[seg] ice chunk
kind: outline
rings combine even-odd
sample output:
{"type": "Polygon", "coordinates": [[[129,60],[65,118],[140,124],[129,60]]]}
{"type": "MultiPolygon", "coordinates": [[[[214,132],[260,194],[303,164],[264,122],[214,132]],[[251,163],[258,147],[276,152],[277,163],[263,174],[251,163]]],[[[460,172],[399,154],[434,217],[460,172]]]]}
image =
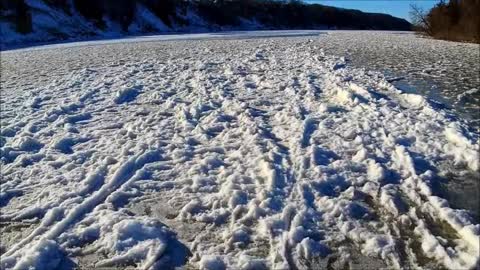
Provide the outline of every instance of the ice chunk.
{"type": "MultiPolygon", "coordinates": [[[[146,219],[132,219],[127,218],[112,225],[111,222],[104,222],[105,226],[101,227],[101,238],[97,240],[96,245],[100,246],[103,251],[113,256],[111,258],[100,261],[96,264],[96,267],[106,267],[132,262],[141,263],[141,269],[149,269],[163,254],[167,248],[169,239],[173,235],[167,228],[157,221],[146,219]]],[[[108,215],[102,218],[109,218],[108,215]]]]}
{"type": "Polygon", "coordinates": [[[425,99],[425,98],[420,95],[414,94],[401,94],[401,96],[404,102],[410,106],[411,108],[418,109],[422,108],[427,105],[428,105],[428,103],[425,99]]]}
{"type": "Polygon", "coordinates": [[[133,87],[126,87],[120,90],[116,93],[116,97],[114,98],[114,102],[118,104],[130,102],[136,99],[136,98],[140,93],[140,92],[137,88],[133,87]]]}
{"type": "Polygon", "coordinates": [[[35,245],[33,245],[21,256],[16,264],[12,257],[8,257],[2,260],[2,269],[7,269],[11,268],[18,269],[28,269],[45,270],[56,269],[59,265],[65,255],[64,253],[55,241],[51,240],[42,239],[35,245]]]}
{"type": "Polygon", "coordinates": [[[201,270],[225,270],[226,266],[221,257],[216,255],[203,255],[199,263],[200,267],[201,270]]]}

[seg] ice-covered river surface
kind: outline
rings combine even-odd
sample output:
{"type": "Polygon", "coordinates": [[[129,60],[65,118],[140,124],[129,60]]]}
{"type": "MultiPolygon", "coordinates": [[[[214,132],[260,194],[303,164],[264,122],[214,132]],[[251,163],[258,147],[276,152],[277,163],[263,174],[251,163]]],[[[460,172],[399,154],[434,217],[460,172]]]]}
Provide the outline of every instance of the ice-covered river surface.
{"type": "Polygon", "coordinates": [[[328,52],[339,55],[345,56],[356,66],[385,73],[397,87],[406,91],[419,93],[441,103],[464,119],[469,121],[473,129],[480,132],[480,64],[480,45],[476,44],[452,42],[417,37],[413,33],[405,32],[390,33],[380,32],[376,33],[359,31],[355,32],[344,32],[340,31],[324,36],[322,47],[328,52]]]}
{"type": "Polygon", "coordinates": [[[306,269],[438,268],[469,269],[478,265],[480,226],[472,210],[478,209],[478,130],[461,118],[474,118],[470,108],[478,102],[478,66],[474,61],[478,54],[478,46],[421,39],[405,33],[284,31],[268,32],[166,36],[57,45],[2,52],[1,59],[1,188],[0,197],[1,269],[45,269],[81,267],[137,267],[164,269],[180,266],[209,269],[306,269]],[[444,102],[451,109],[423,97],[431,97],[444,102]],[[464,107],[458,115],[454,107],[464,107]],[[461,201],[455,193],[465,194],[461,201]]]}
{"type": "MultiPolygon", "coordinates": [[[[336,31],[324,36],[321,47],[327,52],[336,55],[345,56],[351,65],[369,70],[375,70],[383,73],[390,82],[400,89],[406,92],[420,94],[435,102],[449,111],[456,117],[467,121],[469,128],[478,134],[480,127],[480,45],[476,44],[452,42],[422,38],[408,32],[392,32],[336,31]]],[[[478,223],[480,210],[480,172],[469,173],[460,175],[454,171],[447,176],[453,181],[445,181],[445,195],[457,207],[469,209],[478,223]]]]}

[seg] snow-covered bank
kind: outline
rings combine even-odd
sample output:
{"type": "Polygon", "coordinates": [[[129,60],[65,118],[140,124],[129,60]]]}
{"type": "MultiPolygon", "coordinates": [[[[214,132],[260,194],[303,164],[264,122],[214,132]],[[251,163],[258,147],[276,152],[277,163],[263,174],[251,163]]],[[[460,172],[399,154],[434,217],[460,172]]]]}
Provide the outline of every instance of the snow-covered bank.
{"type": "Polygon", "coordinates": [[[175,33],[194,33],[242,30],[329,29],[386,30],[396,30],[407,31],[411,30],[411,25],[408,21],[385,14],[362,12],[358,10],[349,10],[315,4],[305,4],[300,1],[265,1],[261,0],[241,1],[233,1],[129,0],[118,1],[104,0],[18,0],[16,1],[4,1],[0,7],[0,28],[1,40],[0,45],[2,49],[23,47],[43,43],[53,43],[147,35],[175,33]]]}
{"type": "MultiPolygon", "coordinates": [[[[56,43],[42,43],[24,44],[7,48],[3,52],[11,51],[28,50],[26,51],[35,50],[52,49],[72,47],[83,46],[95,46],[119,43],[140,42],[178,41],[182,40],[186,40],[231,39],[246,39],[261,38],[284,37],[303,37],[311,36],[313,37],[326,34],[332,31],[318,30],[256,30],[254,31],[226,31],[216,32],[194,33],[172,33],[156,35],[138,36],[128,36],[120,38],[110,38],[75,40],[56,43]]],[[[338,33],[343,31],[334,31],[338,33]]]]}
{"type": "Polygon", "coordinates": [[[0,199],[3,242],[1,267],[49,269],[70,263],[90,267],[135,265],[145,268],[163,268],[185,264],[204,269],[325,268],[343,269],[346,264],[365,268],[374,263],[380,267],[416,267],[468,269],[478,264],[480,226],[473,223],[466,211],[451,208],[447,201],[437,196],[435,188],[445,164],[454,164],[464,171],[478,170],[478,134],[468,132],[464,123],[454,121],[422,96],[400,92],[379,73],[350,67],[345,59],[324,54],[321,47],[322,37],[294,37],[290,38],[151,42],[67,47],[48,50],[21,50],[2,53],[2,137],[1,141],[2,189],[0,199]]]}

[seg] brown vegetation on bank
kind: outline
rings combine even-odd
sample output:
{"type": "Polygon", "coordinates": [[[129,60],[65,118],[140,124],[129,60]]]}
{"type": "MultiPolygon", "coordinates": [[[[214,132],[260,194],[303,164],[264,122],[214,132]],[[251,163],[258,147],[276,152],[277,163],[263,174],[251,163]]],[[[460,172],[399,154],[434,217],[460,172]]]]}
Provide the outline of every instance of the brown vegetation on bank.
{"type": "Polygon", "coordinates": [[[480,10],[480,0],[450,0],[447,2],[442,0],[436,5],[430,11],[426,12],[417,6],[413,5],[411,7],[411,18],[417,32],[425,34],[434,38],[455,41],[480,43],[480,18],[479,14],[480,10]]]}

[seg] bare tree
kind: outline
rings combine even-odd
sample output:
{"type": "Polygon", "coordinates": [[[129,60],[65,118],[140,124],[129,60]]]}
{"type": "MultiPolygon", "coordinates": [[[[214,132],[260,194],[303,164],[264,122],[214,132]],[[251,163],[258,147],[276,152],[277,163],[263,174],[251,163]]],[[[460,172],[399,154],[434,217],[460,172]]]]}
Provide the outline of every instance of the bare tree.
{"type": "Polygon", "coordinates": [[[426,34],[431,35],[431,26],[427,18],[428,14],[424,9],[415,4],[411,4],[410,7],[410,13],[409,11],[410,18],[417,31],[425,32],[426,34]]]}

